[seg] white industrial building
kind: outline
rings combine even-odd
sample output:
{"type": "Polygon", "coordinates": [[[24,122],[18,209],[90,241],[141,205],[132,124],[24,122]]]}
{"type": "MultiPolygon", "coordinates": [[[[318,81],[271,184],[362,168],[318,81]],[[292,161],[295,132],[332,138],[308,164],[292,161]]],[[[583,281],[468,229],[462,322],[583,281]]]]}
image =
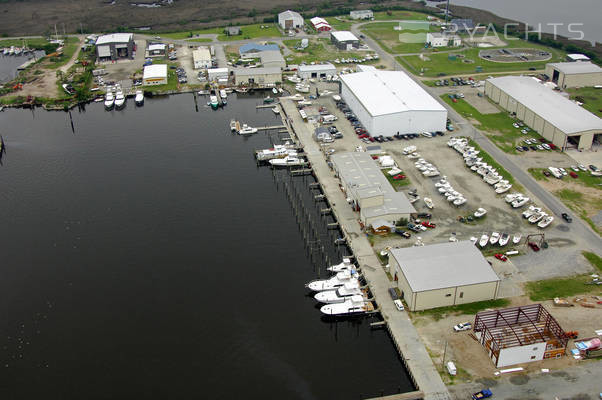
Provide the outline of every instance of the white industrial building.
{"type": "Polygon", "coordinates": [[[212,58],[210,50],[208,47],[200,47],[192,51],[193,59],[193,69],[212,68],[212,58]]]}
{"type": "Polygon", "coordinates": [[[447,123],[447,110],[406,74],[400,71],[386,71],[374,70],[349,74],[341,75],[341,96],[367,130],[373,135],[392,136],[398,134],[444,131],[447,123]]]}
{"type": "Polygon", "coordinates": [[[352,10],[351,12],[350,10],[350,15],[351,19],[356,19],[354,20],[361,19],[372,19],[374,18],[373,11],[369,10],[352,10]]]}
{"type": "Polygon", "coordinates": [[[340,50],[351,50],[355,48],[359,48],[360,43],[358,38],[350,31],[334,31],[330,33],[331,37],[331,42],[340,50]]]}
{"type": "Polygon", "coordinates": [[[572,62],[590,61],[590,58],[583,54],[577,53],[573,53],[571,54],[567,54],[567,58],[566,56],[567,61],[572,62]]]}
{"type": "Polygon", "coordinates": [[[581,61],[577,62],[547,63],[545,72],[548,77],[550,77],[551,81],[561,88],[584,87],[591,87],[599,85],[602,85],[602,69],[597,65],[587,61],[581,61]]]}
{"type": "Polygon", "coordinates": [[[143,85],[160,85],[168,83],[168,72],[166,64],[152,64],[144,67],[143,74],[143,85]]]}
{"type": "Polygon", "coordinates": [[[593,114],[551,89],[543,85],[537,80],[531,77],[521,76],[508,76],[496,78],[490,78],[485,81],[485,94],[494,102],[498,104],[504,109],[514,114],[529,127],[537,132],[543,137],[563,150],[569,147],[575,147],[579,149],[590,149],[595,138],[598,143],[602,134],[602,119],[593,114]]]}
{"type": "Polygon", "coordinates": [[[304,23],[303,17],[298,13],[294,11],[288,10],[278,14],[278,23],[282,29],[287,30],[303,27],[304,23]]]}
{"type": "Polygon", "coordinates": [[[352,207],[360,212],[360,221],[367,226],[377,220],[383,220],[394,223],[402,218],[407,218],[417,212],[404,194],[395,190],[384,175],[380,168],[367,152],[349,152],[345,153],[335,153],[331,157],[334,169],[340,179],[344,191],[351,201],[352,207]]]}
{"type": "Polygon", "coordinates": [[[461,39],[459,35],[454,34],[450,34],[439,32],[432,32],[434,33],[428,32],[426,38],[426,43],[430,45],[430,46],[434,48],[451,46],[456,47],[461,45],[461,39]]]}
{"type": "Polygon", "coordinates": [[[473,327],[475,336],[485,349],[497,368],[549,359],[560,358],[565,355],[568,339],[564,331],[553,316],[540,304],[533,304],[524,306],[482,311],[477,313],[473,327]]]}
{"type": "Polygon", "coordinates": [[[278,82],[282,82],[282,75],[280,67],[265,67],[263,68],[238,68],[234,70],[234,77],[236,85],[252,85],[273,86],[278,82]]]}
{"type": "Polygon", "coordinates": [[[148,57],[158,57],[165,56],[166,54],[167,49],[167,45],[163,43],[152,43],[147,46],[148,57]]]}
{"type": "Polygon", "coordinates": [[[410,311],[415,311],[487,300],[496,299],[498,295],[500,280],[482,254],[471,241],[462,241],[458,242],[448,242],[423,246],[392,249],[389,258],[390,272],[394,277],[405,301],[410,311]]]}
{"type": "Polygon", "coordinates": [[[334,76],[337,74],[336,68],[333,64],[329,63],[323,63],[325,64],[305,65],[300,65],[297,70],[297,74],[300,78],[304,79],[315,78],[326,78],[334,76]]]}
{"type": "Polygon", "coordinates": [[[207,77],[208,81],[214,81],[227,80],[229,77],[229,72],[228,68],[210,68],[208,69],[207,70],[207,77]]]}
{"type": "Polygon", "coordinates": [[[96,47],[97,56],[100,61],[114,60],[127,58],[128,59],[133,59],[135,54],[136,48],[132,33],[115,33],[104,35],[98,37],[95,43],[96,47]]]}

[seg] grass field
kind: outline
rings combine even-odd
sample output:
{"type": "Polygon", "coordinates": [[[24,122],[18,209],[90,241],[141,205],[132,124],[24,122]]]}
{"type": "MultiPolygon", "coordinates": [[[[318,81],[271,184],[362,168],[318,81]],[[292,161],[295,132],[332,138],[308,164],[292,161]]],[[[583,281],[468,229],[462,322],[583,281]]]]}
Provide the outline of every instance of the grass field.
{"type": "MultiPolygon", "coordinates": [[[[283,41],[284,45],[292,51],[292,55],[287,56],[286,59],[289,64],[295,64],[325,61],[331,61],[337,58],[362,58],[367,54],[360,52],[340,51],[330,44],[329,39],[320,38],[320,39],[309,40],[309,46],[302,51],[295,50],[295,46],[301,41],[299,39],[285,40],[283,41]]],[[[373,60],[366,63],[378,62],[373,60]]]]}
{"type": "Polygon", "coordinates": [[[414,312],[415,315],[422,316],[430,316],[437,321],[449,314],[462,315],[473,315],[480,311],[491,308],[499,308],[508,306],[510,302],[508,299],[497,299],[495,300],[490,300],[470,303],[453,306],[443,307],[436,308],[422,311],[414,312]]]}
{"type": "Polygon", "coordinates": [[[398,31],[394,30],[394,27],[399,26],[399,22],[376,22],[363,27],[362,32],[375,40],[388,52],[392,54],[414,53],[423,52],[431,52],[434,50],[425,48],[426,33],[437,31],[436,27],[432,27],[428,30],[408,30],[398,31]],[[400,35],[405,35],[404,34],[424,36],[419,43],[414,43],[404,42],[400,39],[400,35]]]}
{"type": "Polygon", "coordinates": [[[582,103],[584,108],[602,118],[602,89],[598,89],[591,87],[586,88],[575,88],[565,89],[570,94],[570,98],[578,101],[582,103]]]}
{"type": "Polygon", "coordinates": [[[232,41],[257,38],[262,37],[278,37],[283,36],[275,24],[254,24],[250,25],[244,25],[240,26],[242,34],[234,36],[229,36],[224,33],[225,27],[213,28],[199,30],[163,33],[157,34],[161,37],[179,40],[188,39],[196,41],[203,41],[202,38],[195,38],[196,35],[217,34],[218,41],[232,41]]]}
{"type": "Polygon", "coordinates": [[[509,42],[508,48],[536,48],[552,52],[552,58],[546,61],[532,62],[495,62],[482,59],[478,56],[480,49],[476,48],[469,48],[453,53],[462,55],[454,60],[448,58],[449,55],[444,53],[436,54],[429,54],[426,59],[422,59],[417,56],[398,56],[397,60],[411,69],[414,73],[432,77],[437,76],[464,74],[497,72],[526,71],[532,68],[539,70],[543,70],[548,62],[556,62],[564,60],[565,52],[521,40],[514,40],[509,42]],[[483,68],[477,72],[477,67],[483,68]]]}
{"type": "Polygon", "coordinates": [[[427,14],[419,13],[419,12],[396,10],[387,11],[379,12],[374,13],[374,19],[377,20],[427,20],[427,14]]]}
{"type": "Polygon", "coordinates": [[[514,154],[518,153],[515,148],[518,142],[528,138],[534,138],[539,139],[539,137],[534,131],[530,131],[528,135],[521,134],[520,129],[515,128],[512,124],[516,121],[505,112],[501,112],[492,114],[482,114],[463,99],[457,99],[456,104],[451,100],[448,95],[442,95],[441,98],[463,116],[471,121],[477,128],[481,130],[502,150],[507,153],[514,154]]]}
{"type": "Polygon", "coordinates": [[[188,42],[200,42],[204,43],[208,42],[212,42],[212,39],[208,38],[194,38],[192,39],[187,39],[188,42]]]}
{"type": "Polygon", "coordinates": [[[330,17],[326,18],[326,19],[331,26],[332,26],[333,30],[342,31],[346,31],[350,30],[352,24],[356,22],[348,18],[343,16],[338,16],[340,17],[330,17]]]}
{"type": "Polygon", "coordinates": [[[392,169],[383,169],[385,170],[381,170],[393,188],[397,191],[399,191],[410,184],[410,179],[406,178],[402,180],[396,180],[391,176],[387,173],[392,169]]]}

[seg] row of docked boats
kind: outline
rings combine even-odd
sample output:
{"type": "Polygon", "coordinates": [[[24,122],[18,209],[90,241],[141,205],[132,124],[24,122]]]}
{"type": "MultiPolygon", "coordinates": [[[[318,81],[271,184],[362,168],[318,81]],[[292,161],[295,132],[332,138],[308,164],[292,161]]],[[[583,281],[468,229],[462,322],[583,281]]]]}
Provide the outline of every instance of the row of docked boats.
{"type": "MultiPolygon", "coordinates": [[[[471,238],[471,240],[475,245],[478,241],[478,244],[482,249],[488,245],[504,247],[510,242],[510,235],[507,233],[492,232],[490,236],[488,233],[483,233],[480,238],[474,237],[471,238]]],[[[519,244],[522,239],[522,235],[519,233],[512,236],[512,243],[515,245],[519,244]]]]}
{"type": "MultiPolygon", "coordinates": [[[[126,104],[126,97],[121,89],[117,89],[114,95],[110,89],[106,94],[104,100],[104,105],[107,110],[110,110],[114,108],[119,109],[123,109],[126,104]]],[[[142,106],[144,103],[144,95],[142,91],[138,89],[135,96],[135,102],[137,106],[142,106]]]]}
{"type": "Polygon", "coordinates": [[[255,151],[256,160],[262,162],[267,161],[272,167],[306,166],[309,163],[299,155],[296,148],[287,142],[283,145],[276,145],[272,148],[259,150],[255,151]]]}
{"type": "Polygon", "coordinates": [[[374,310],[373,304],[368,297],[368,290],[364,287],[360,281],[361,275],[356,268],[355,264],[348,258],[344,258],[340,264],[334,265],[326,268],[335,275],[327,279],[312,281],[306,284],[306,287],[315,293],[314,298],[319,302],[325,304],[319,309],[323,314],[331,316],[356,315],[365,313],[374,310]]]}
{"type": "Polygon", "coordinates": [[[7,56],[17,56],[31,52],[32,50],[26,47],[9,46],[11,47],[6,47],[1,49],[1,51],[2,55],[7,56]]]}

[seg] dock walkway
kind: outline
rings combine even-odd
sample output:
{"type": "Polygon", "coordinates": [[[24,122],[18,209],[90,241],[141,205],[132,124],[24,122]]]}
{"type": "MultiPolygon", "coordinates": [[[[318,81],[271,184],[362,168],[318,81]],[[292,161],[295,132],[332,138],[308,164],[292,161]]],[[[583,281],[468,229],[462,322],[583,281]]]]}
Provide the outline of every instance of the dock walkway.
{"type": "Polygon", "coordinates": [[[280,102],[283,109],[292,122],[296,135],[304,147],[305,153],[324,192],[328,199],[345,237],[356,258],[369,285],[383,317],[387,322],[387,327],[417,389],[424,393],[424,400],[445,400],[452,398],[435,367],[407,313],[398,311],[391,300],[387,289],[393,286],[389,280],[360,226],[356,215],[348,204],[344,195],[339,187],[339,181],[328,166],[319,146],[313,139],[308,124],[303,121],[292,100],[285,99],[280,102]]]}

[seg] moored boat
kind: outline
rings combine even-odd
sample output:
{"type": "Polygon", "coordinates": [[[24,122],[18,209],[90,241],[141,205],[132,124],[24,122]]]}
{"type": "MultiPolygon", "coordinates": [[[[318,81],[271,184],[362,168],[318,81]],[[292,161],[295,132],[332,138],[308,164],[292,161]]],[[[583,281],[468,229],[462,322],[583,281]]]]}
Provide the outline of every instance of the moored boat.
{"type": "Polygon", "coordinates": [[[108,91],[105,96],[104,105],[106,109],[111,109],[114,105],[115,99],[112,92],[108,91]]]}
{"type": "Polygon", "coordinates": [[[144,103],[144,94],[142,90],[138,90],[136,91],[135,100],[135,104],[138,106],[142,106],[144,103]]]}
{"type": "Polygon", "coordinates": [[[124,95],[122,91],[117,91],[116,95],[115,96],[115,107],[118,109],[125,107],[125,102],[126,100],[124,95]]]}
{"type": "Polygon", "coordinates": [[[337,288],[342,286],[346,283],[353,282],[357,282],[357,273],[349,270],[345,270],[337,273],[336,275],[328,279],[322,280],[315,280],[307,284],[306,287],[313,291],[335,290],[337,288]]]}
{"type": "Polygon", "coordinates": [[[340,287],[335,290],[322,291],[315,294],[314,297],[316,300],[322,303],[334,304],[335,303],[341,303],[352,296],[357,296],[355,295],[363,296],[363,292],[360,288],[359,282],[355,281],[353,282],[349,282],[340,287]]]}
{"type": "Polygon", "coordinates": [[[341,303],[323,305],[320,309],[323,314],[334,316],[335,315],[350,315],[364,313],[368,311],[372,311],[373,307],[370,302],[365,300],[362,296],[358,295],[350,297],[341,303]]]}
{"type": "Polygon", "coordinates": [[[334,265],[327,267],[327,270],[333,272],[340,272],[346,270],[354,270],[356,266],[352,263],[350,258],[343,258],[343,261],[339,264],[334,265]]]}
{"type": "Polygon", "coordinates": [[[258,131],[257,128],[251,127],[246,124],[243,124],[242,128],[238,131],[238,134],[241,135],[253,134],[257,132],[258,131]]]}
{"type": "Polygon", "coordinates": [[[269,162],[272,166],[276,167],[297,166],[304,165],[305,161],[299,158],[295,155],[288,155],[283,158],[277,158],[269,160],[269,162]]]}

